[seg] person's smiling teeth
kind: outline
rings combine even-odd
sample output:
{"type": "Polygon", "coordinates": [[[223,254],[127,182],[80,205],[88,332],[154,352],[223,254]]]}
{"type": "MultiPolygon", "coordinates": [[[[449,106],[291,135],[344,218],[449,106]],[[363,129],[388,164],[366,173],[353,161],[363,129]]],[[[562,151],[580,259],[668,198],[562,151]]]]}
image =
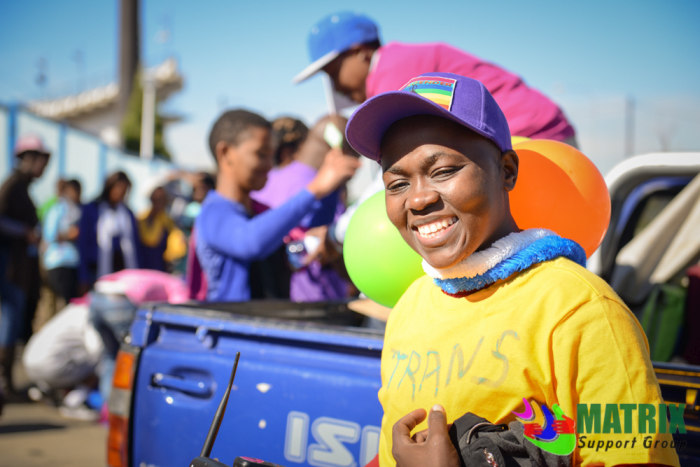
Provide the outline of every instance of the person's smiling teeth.
{"type": "Polygon", "coordinates": [[[418,226],[417,227],[418,234],[422,237],[426,238],[430,238],[435,236],[439,234],[440,232],[456,222],[458,218],[454,217],[449,219],[445,219],[435,222],[418,226]]]}

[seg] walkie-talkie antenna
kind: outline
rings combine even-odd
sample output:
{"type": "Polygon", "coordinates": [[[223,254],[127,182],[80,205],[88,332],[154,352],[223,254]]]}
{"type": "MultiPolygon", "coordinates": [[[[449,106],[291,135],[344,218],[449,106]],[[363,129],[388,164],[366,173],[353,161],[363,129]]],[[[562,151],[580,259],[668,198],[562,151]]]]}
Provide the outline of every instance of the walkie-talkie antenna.
{"type": "Polygon", "coordinates": [[[203,446],[200,457],[209,457],[224,415],[226,407],[233,384],[240,356],[240,352],[237,351],[231,376],[223,397],[218,407],[203,446]]]}

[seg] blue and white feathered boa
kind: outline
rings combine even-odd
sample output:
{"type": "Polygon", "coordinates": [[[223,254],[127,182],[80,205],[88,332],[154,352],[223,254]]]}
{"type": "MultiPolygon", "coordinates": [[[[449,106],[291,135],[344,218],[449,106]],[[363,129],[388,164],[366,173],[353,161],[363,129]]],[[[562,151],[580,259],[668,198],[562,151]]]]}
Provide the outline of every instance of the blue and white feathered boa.
{"type": "Polygon", "coordinates": [[[456,265],[443,269],[431,267],[424,259],[422,265],[424,270],[446,294],[459,297],[483,288],[506,278],[535,264],[563,256],[583,266],[586,262],[586,255],[582,247],[573,241],[559,236],[547,229],[530,229],[510,234],[495,242],[491,247],[475,253],[456,265]]]}

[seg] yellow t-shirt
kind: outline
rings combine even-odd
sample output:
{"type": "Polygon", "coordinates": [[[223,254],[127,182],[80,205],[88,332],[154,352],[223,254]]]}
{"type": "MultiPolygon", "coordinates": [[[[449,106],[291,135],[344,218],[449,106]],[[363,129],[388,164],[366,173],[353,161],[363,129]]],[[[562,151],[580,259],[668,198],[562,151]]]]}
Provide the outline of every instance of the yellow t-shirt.
{"type": "Polygon", "coordinates": [[[151,222],[147,221],[150,210],[145,212],[139,217],[138,224],[140,238],[143,244],[148,247],[155,247],[159,245],[163,238],[171,232],[175,227],[173,220],[164,212],[159,212],[151,222]]]}
{"type": "MultiPolygon", "coordinates": [[[[391,430],[397,420],[416,408],[428,409],[438,402],[445,407],[449,423],[469,411],[494,423],[508,423],[515,420],[512,411],[523,412],[525,399],[552,407],[556,402],[567,416],[576,419],[577,404],[662,403],[661,393],[649,358],[648,345],[639,323],[617,295],[602,279],[567,259],[560,258],[534,266],[523,272],[464,298],[454,298],[445,294],[426,275],[413,283],[393,309],[387,324],[381,363],[382,386],[378,396],[384,410],[380,440],[379,457],[381,466],[395,465],[391,450],[391,430]]],[[[638,434],[635,411],[631,433],[585,434],[584,447],[580,448],[583,434],[579,434],[573,460],[576,464],[598,462],[613,465],[617,463],[654,463],[678,465],[678,458],[674,448],[644,448],[644,436],[670,442],[670,434],[642,435],[638,434]],[[603,449],[585,447],[589,441],[628,441],[626,447],[603,449]],[[637,438],[633,448],[630,439],[637,438]]],[[[427,428],[424,421],[416,430],[427,428]]]]}

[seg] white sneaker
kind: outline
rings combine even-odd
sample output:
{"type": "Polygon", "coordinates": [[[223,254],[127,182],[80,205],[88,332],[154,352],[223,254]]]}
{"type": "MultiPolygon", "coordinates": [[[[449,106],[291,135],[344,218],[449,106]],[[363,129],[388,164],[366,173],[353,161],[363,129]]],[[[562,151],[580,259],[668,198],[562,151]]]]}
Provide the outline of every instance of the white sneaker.
{"type": "Polygon", "coordinates": [[[85,386],[78,386],[67,393],[63,399],[62,404],[63,406],[71,408],[76,408],[84,404],[88,397],[90,390],[85,386]]]}
{"type": "Polygon", "coordinates": [[[87,407],[87,406],[82,405],[77,407],[71,407],[63,406],[59,407],[59,412],[63,417],[76,420],[91,421],[97,421],[100,417],[100,413],[87,407]]]}
{"type": "Polygon", "coordinates": [[[32,401],[37,402],[41,401],[44,397],[43,393],[39,388],[35,386],[31,386],[28,390],[28,396],[32,401]]]}

